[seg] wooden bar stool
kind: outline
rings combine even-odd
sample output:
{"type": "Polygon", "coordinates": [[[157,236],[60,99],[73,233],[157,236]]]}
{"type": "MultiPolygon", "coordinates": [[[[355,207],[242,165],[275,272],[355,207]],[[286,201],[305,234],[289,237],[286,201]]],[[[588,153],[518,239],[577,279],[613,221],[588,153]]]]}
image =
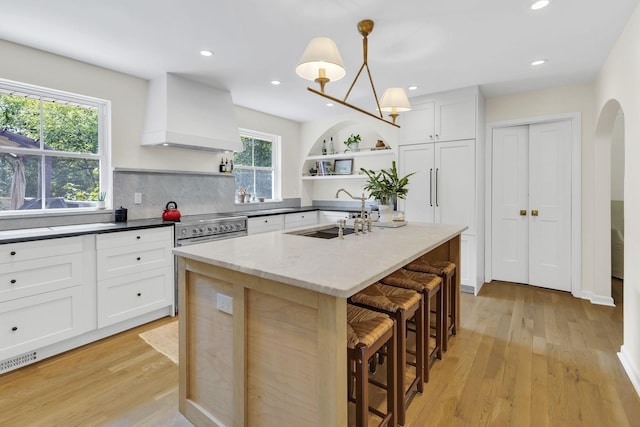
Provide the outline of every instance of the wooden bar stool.
{"type": "MultiPolygon", "coordinates": [[[[396,322],[397,350],[396,362],[398,375],[397,385],[398,395],[398,424],[404,425],[407,405],[414,392],[422,393],[424,378],[424,343],[422,295],[414,291],[386,285],[377,282],[354,295],[350,298],[350,303],[366,308],[385,313],[394,318],[396,322]],[[416,320],[416,351],[415,378],[406,386],[405,374],[407,346],[406,342],[407,320],[415,316],[416,320]]],[[[391,351],[386,352],[390,355],[391,351]]]]}
{"type": "Polygon", "coordinates": [[[347,309],[347,339],[348,355],[349,397],[351,401],[352,365],[355,364],[356,391],[355,403],[356,407],[356,427],[368,427],[369,410],[382,418],[380,426],[397,426],[397,366],[394,359],[397,343],[395,332],[395,321],[384,314],[348,304],[347,309]],[[374,408],[369,407],[368,388],[368,362],[385,344],[389,350],[389,359],[387,365],[387,413],[382,413],[374,408]]]}
{"type": "Polygon", "coordinates": [[[424,303],[424,349],[425,360],[424,365],[425,372],[424,377],[425,382],[429,382],[429,372],[431,367],[437,359],[442,359],[442,342],[444,334],[444,291],[441,278],[434,274],[411,271],[402,268],[380,280],[384,284],[413,290],[422,294],[424,303]],[[433,350],[429,351],[429,340],[431,336],[431,322],[430,315],[433,311],[435,315],[435,345],[433,350]],[[431,302],[432,298],[436,299],[435,307],[432,308],[431,302]]]}
{"type": "Polygon", "coordinates": [[[414,271],[435,274],[441,277],[445,288],[444,297],[444,302],[446,309],[446,313],[444,317],[445,327],[445,332],[443,340],[443,351],[447,352],[448,346],[448,339],[449,335],[456,335],[458,326],[456,321],[457,315],[457,299],[458,297],[455,284],[457,280],[456,275],[456,265],[448,261],[431,261],[420,258],[408,264],[403,268],[414,271]]]}

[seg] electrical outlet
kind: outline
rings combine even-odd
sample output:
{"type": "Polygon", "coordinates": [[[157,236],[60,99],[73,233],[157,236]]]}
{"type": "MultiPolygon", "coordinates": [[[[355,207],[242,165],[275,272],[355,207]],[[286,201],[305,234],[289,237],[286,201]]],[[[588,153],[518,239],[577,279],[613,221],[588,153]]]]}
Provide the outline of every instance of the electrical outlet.
{"type": "Polygon", "coordinates": [[[134,204],[142,204],[142,193],[134,193],[134,204]]]}
{"type": "Polygon", "coordinates": [[[223,294],[217,293],[216,296],[216,307],[218,310],[233,315],[233,298],[229,296],[223,294]]]}

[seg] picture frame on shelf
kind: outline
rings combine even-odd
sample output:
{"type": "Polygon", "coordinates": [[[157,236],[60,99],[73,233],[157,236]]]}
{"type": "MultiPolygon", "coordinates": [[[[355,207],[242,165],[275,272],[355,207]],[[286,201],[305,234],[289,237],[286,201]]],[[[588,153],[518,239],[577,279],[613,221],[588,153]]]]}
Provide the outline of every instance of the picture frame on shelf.
{"type": "Polygon", "coordinates": [[[328,176],[333,174],[333,166],[331,161],[329,160],[320,160],[322,161],[317,161],[316,164],[317,176],[328,176]]]}
{"type": "Polygon", "coordinates": [[[353,159],[335,159],[333,170],[336,175],[351,175],[353,171],[353,159]]]}

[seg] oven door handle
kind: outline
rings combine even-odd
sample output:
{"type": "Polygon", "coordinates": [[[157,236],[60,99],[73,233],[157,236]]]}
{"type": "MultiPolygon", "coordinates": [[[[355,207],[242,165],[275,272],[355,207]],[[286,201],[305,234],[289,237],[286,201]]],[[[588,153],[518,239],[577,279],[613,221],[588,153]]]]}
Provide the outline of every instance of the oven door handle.
{"type": "Polygon", "coordinates": [[[240,232],[227,233],[219,235],[209,236],[204,236],[182,239],[177,240],[176,246],[186,246],[194,244],[222,240],[231,238],[238,237],[246,236],[248,232],[244,231],[240,232]]]}

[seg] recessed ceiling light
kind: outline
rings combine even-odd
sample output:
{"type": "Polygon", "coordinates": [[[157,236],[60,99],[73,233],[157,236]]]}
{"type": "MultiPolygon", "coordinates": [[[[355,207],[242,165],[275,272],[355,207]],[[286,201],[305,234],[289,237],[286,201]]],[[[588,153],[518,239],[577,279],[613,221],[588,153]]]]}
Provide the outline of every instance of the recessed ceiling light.
{"type": "Polygon", "coordinates": [[[276,86],[281,84],[281,82],[277,80],[273,80],[270,82],[271,84],[276,86]]]}
{"type": "Polygon", "coordinates": [[[534,10],[538,10],[543,8],[549,5],[550,4],[550,0],[537,0],[531,5],[531,9],[534,10]]]}
{"type": "Polygon", "coordinates": [[[408,90],[410,90],[411,91],[419,89],[418,88],[418,86],[414,85],[410,86],[409,85],[408,90]]]}
{"type": "Polygon", "coordinates": [[[201,50],[200,53],[202,56],[209,57],[213,55],[213,52],[212,52],[208,50],[201,50]]]}
{"type": "Polygon", "coordinates": [[[335,105],[332,103],[327,103],[326,106],[328,107],[332,107],[335,105]]]}
{"type": "Polygon", "coordinates": [[[547,59],[538,59],[531,62],[532,67],[533,66],[538,66],[546,63],[547,61],[547,59]]]}

